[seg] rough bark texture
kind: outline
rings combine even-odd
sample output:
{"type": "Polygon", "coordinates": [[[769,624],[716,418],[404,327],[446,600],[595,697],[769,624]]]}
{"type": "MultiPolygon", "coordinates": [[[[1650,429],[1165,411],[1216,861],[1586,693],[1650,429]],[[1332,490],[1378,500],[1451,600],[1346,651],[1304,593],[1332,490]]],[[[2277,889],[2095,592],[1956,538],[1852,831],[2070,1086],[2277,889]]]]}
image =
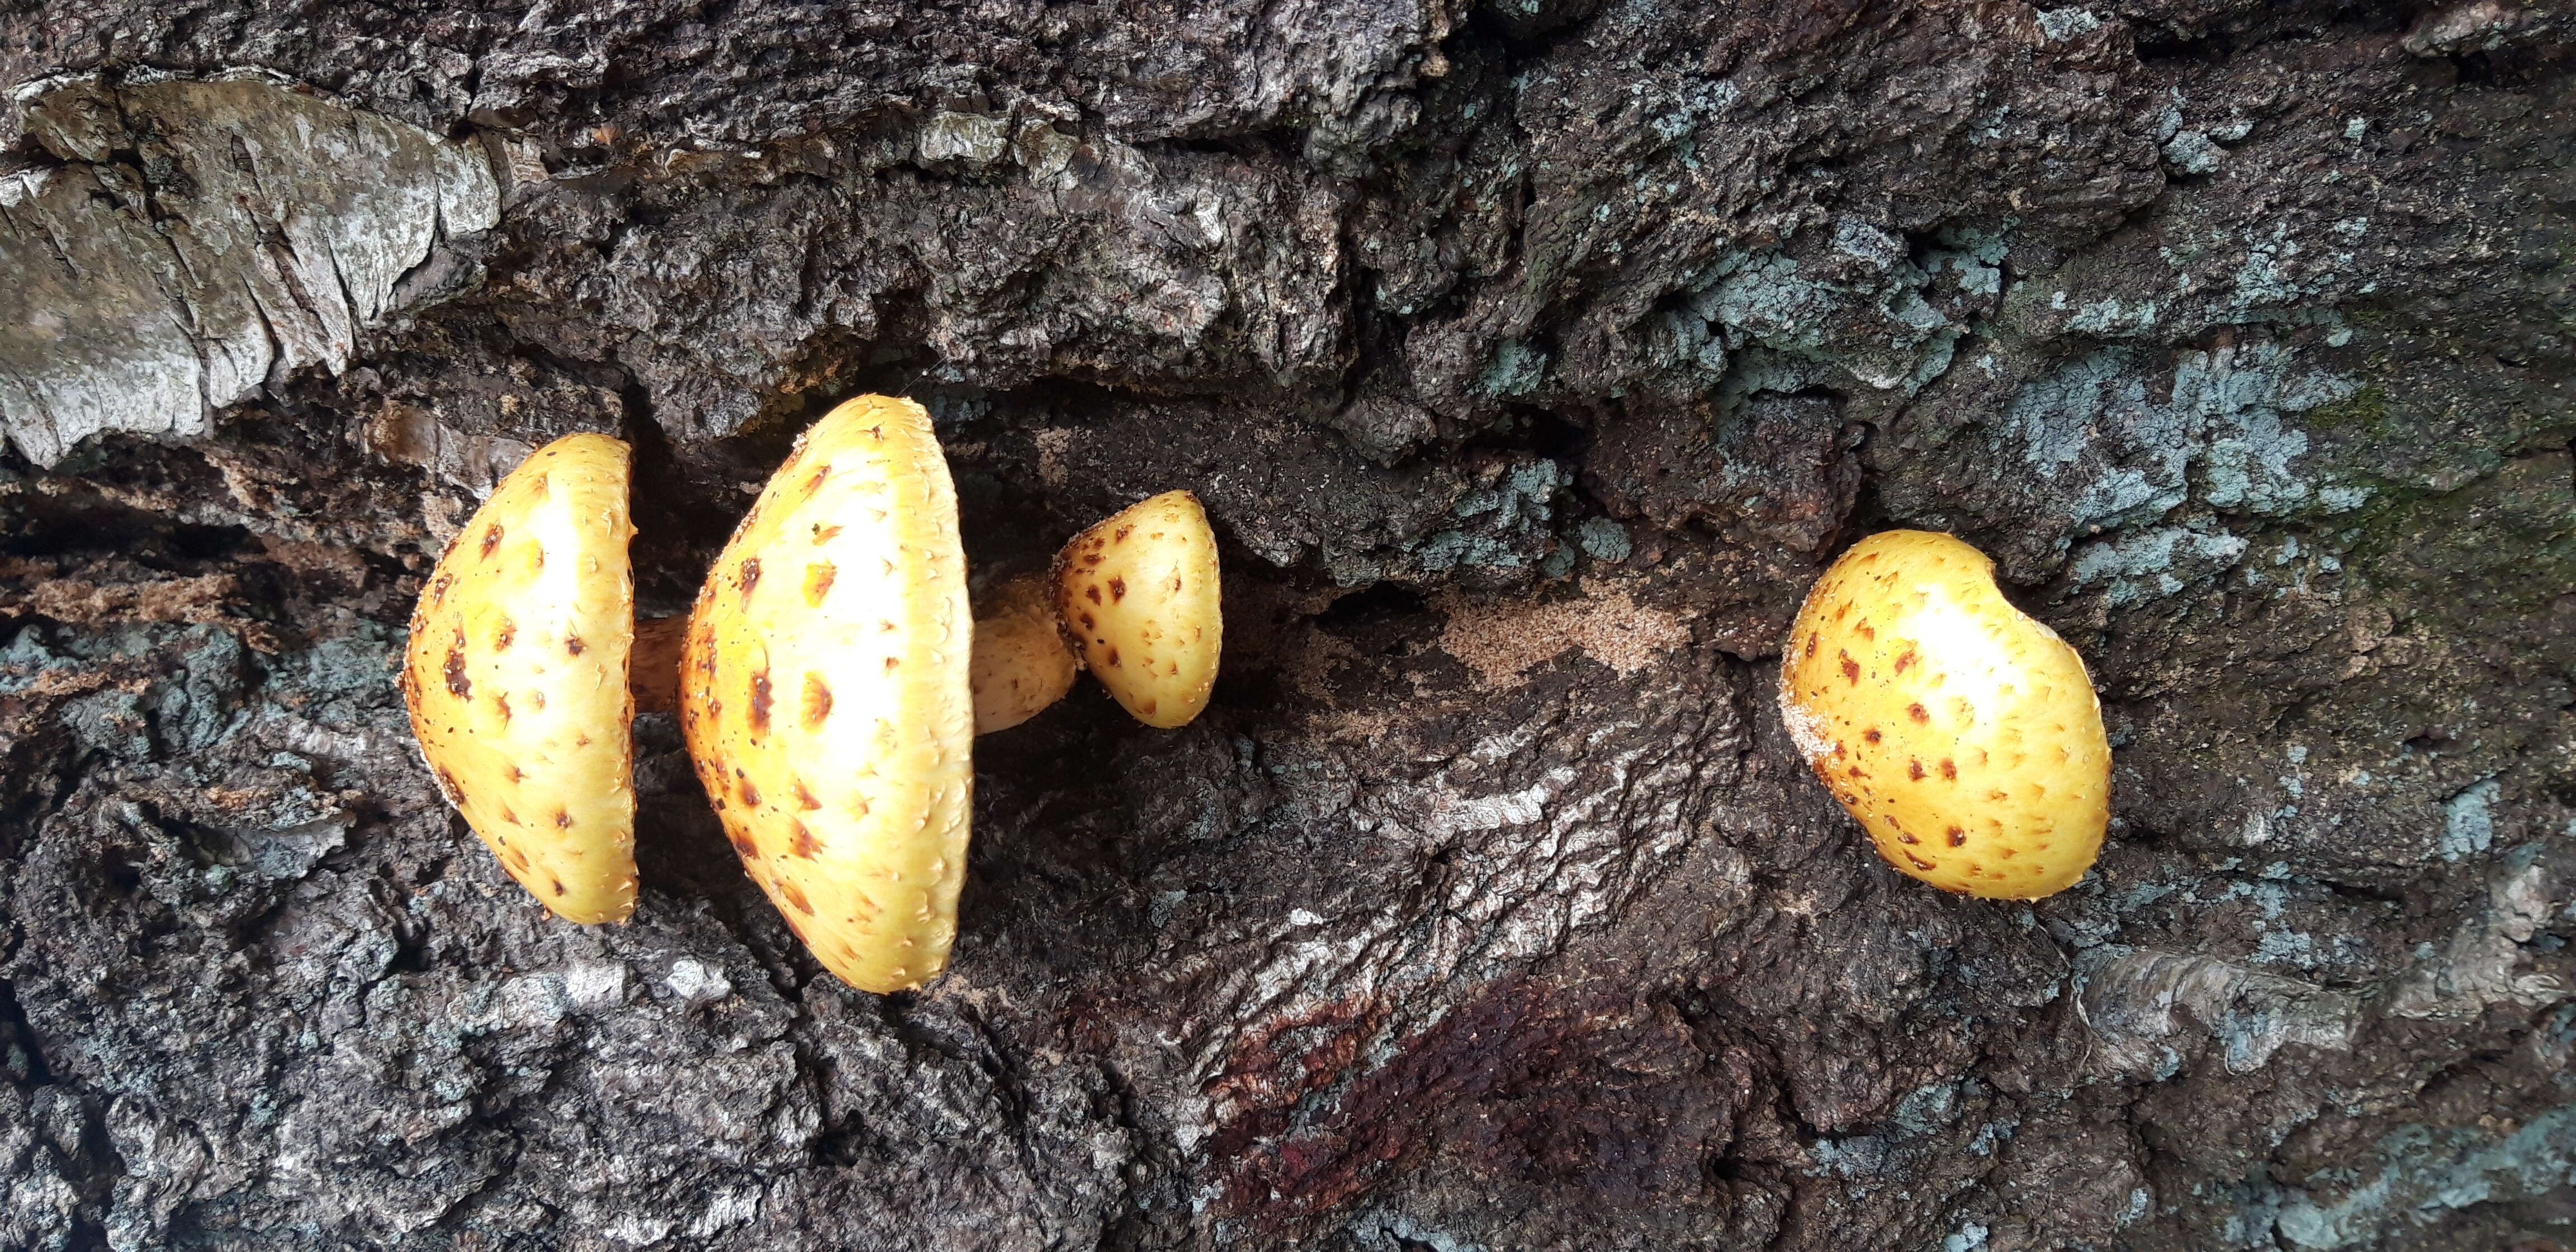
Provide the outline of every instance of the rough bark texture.
{"type": "Polygon", "coordinates": [[[2106,0],[2080,5],[1717,0],[983,3],[50,1],[0,12],[0,294],[0,1102],[0,1248],[1009,1248],[2552,1249],[2576,1240],[2576,698],[2575,113],[2562,7],[2106,0]],[[550,435],[595,428],[639,441],[646,605],[673,610],[802,421],[859,389],[903,390],[936,408],[982,569],[1026,568],[1086,522],[1156,490],[1198,491],[1227,545],[1227,669],[1209,714],[1178,733],[1137,727],[1096,689],[979,747],[976,841],[954,971],[922,994],[864,996],[821,974],[733,863],[663,717],[643,725],[642,907],[627,927],[553,922],[470,841],[412,758],[390,667],[420,574],[494,475],[550,435]],[[1951,529],[1997,555],[2015,595],[2092,659],[2117,749],[2114,839],[2084,885],[2029,907],[1954,899],[1893,875],[1799,764],[1770,705],[1779,630],[1837,547],[1888,525],[1951,529]]]}

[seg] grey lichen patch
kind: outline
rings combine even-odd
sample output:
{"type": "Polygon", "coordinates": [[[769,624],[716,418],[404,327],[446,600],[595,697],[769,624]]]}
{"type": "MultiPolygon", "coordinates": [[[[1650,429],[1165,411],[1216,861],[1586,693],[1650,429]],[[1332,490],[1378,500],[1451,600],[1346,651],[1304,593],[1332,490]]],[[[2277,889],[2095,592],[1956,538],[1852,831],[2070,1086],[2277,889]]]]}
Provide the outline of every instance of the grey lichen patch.
{"type": "Polygon", "coordinates": [[[1625,562],[1633,553],[1633,544],[1627,529],[1609,518],[1595,517],[1585,520],[1575,528],[1575,541],[1585,554],[1596,560],[1612,563],[1625,562]]]}
{"type": "Polygon", "coordinates": [[[1534,459],[1507,466],[1492,466],[1452,507],[1442,527],[1408,548],[1409,563],[1430,576],[1453,572],[1477,576],[1487,582],[1515,582],[1518,572],[1534,568],[1549,578],[1566,573],[1570,556],[1549,531],[1557,495],[1571,480],[1565,469],[1554,460],[1534,459]]]}
{"type": "Polygon", "coordinates": [[[2367,1175],[2317,1181],[2317,1188],[2284,1188],[2276,1226],[2289,1247],[2312,1249],[2408,1246],[2415,1234],[2456,1210],[2550,1194],[2563,1187],[2576,1151],[2576,1108],[2558,1108],[2516,1125],[2487,1117],[2480,1125],[2443,1127],[2409,1124],[2390,1133],[2377,1143],[2377,1168],[2367,1175]]]}
{"type": "Polygon", "coordinates": [[[2496,780],[2488,779],[2469,786],[2443,803],[2444,828],[2435,850],[2445,861],[2457,861],[2466,856],[2487,852],[2494,840],[2495,825],[2492,807],[2501,790],[2496,780]]]}
{"type": "Polygon", "coordinates": [[[2114,607],[2157,599],[2180,592],[2194,580],[2233,566],[2250,546],[2244,537],[2205,526],[2157,527],[2121,532],[2080,546],[2068,573],[2077,587],[2105,584],[2107,602],[2114,607]]]}
{"type": "Polygon", "coordinates": [[[25,103],[29,135],[64,165],[22,171],[0,182],[0,433],[38,464],[52,465],[83,438],[104,430],[187,436],[205,431],[212,414],[287,372],[317,364],[337,372],[349,366],[358,334],[404,303],[403,283],[443,241],[496,223],[499,190],[484,155],[406,124],[341,107],[263,81],[54,84],[25,103]]]}
{"type": "MultiPolygon", "coordinates": [[[[1561,495],[1573,481],[1564,465],[1549,458],[1525,456],[1488,461],[1465,475],[1446,470],[1435,480],[1437,493],[1380,533],[1318,534],[1319,562],[1338,585],[1357,586],[1387,578],[1421,582],[1444,577],[1483,589],[1525,584],[1534,578],[1554,578],[1570,571],[1574,549],[1555,535],[1561,495]]],[[[1267,546],[1279,552],[1281,565],[1303,558],[1303,550],[1260,538],[1258,527],[1246,542],[1258,552],[1267,546]]]]}
{"type": "MultiPolygon", "coordinates": [[[[1704,271],[1687,307],[1708,323],[1713,340],[1734,348],[1758,346],[1826,367],[1833,381],[1850,380],[1872,390],[1915,392],[1947,370],[1964,327],[1925,298],[1936,278],[1912,260],[1906,238],[1857,218],[1839,219],[1829,237],[1806,246],[1804,257],[1790,252],[1730,252],[1704,271]]],[[[1960,291],[1978,295],[1994,279],[1988,254],[2000,258],[2000,246],[1989,244],[1984,252],[1933,256],[1934,266],[1956,268],[1960,291]]]]}
{"type": "Polygon", "coordinates": [[[2186,175],[2208,174],[2216,170],[2225,155],[2224,150],[2204,131],[2183,129],[2166,141],[2160,151],[2165,163],[2174,173],[2186,175]]]}
{"type": "Polygon", "coordinates": [[[1536,391],[1546,375],[1547,354],[1520,340],[1506,340],[1496,347],[1492,362],[1479,380],[1479,388],[1490,396],[1524,396],[1536,391]]]}
{"type": "Polygon", "coordinates": [[[2293,463],[2310,450],[2310,438],[2291,416],[2352,396],[2361,384],[2351,376],[2304,364],[2290,348],[2265,340],[2179,352],[2167,372],[2146,355],[2121,348],[2096,351],[2022,387],[2008,406],[2005,429],[2042,493],[2060,496],[2070,524],[2080,533],[2156,520],[2190,499],[2224,510],[2278,516],[2321,505],[2332,512],[2346,497],[2325,498],[2318,483],[2293,463]]]}
{"type": "Polygon", "coordinates": [[[2052,41],[2067,41],[2102,29],[2102,20],[2088,9],[2077,7],[2064,7],[2037,11],[2036,21],[2044,37],[2052,41]]]}

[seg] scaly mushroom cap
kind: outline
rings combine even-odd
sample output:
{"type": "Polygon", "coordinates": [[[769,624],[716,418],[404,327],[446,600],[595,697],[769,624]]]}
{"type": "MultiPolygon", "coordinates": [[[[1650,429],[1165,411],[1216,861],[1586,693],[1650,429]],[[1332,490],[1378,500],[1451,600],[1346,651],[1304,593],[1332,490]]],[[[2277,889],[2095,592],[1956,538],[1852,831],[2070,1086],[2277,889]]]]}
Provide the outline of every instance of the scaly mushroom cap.
{"type": "Polygon", "coordinates": [[[623,921],[636,901],[629,666],[634,597],[628,556],[630,449],[619,439],[576,433],[541,448],[500,482],[441,558],[412,617],[402,686],[416,737],[441,790],[513,876],[553,912],[580,924],[623,921]]]}
{"type": "Polygon", "coordinates": [[[1080,666],[1064,639],[1044,577],[1033,574],[1015,578],[990,591],[988,611],[976,620],[971,671],[976,733],[980,735],[1017,726],[1063,698],[1076,680],[1080,666]]]}
{"type": "Polygon", "coordinates": [[[866,395],[842,404],[805,433],[718,558],[691,614],[683,661],[680,717],[702,782],[746,868],[824,965],[855,987],[879,993],[918,986],[945,968],[968,843],[972,773],[971,622],[953,484],[929,419],[919,404],[866,395]]]}
{"type": "Polygon", "coordinates": [[[1057,609],[1089,669],[1131,714],[1152,727],[1171,728],[1187,724],[1205,707],[1218,672],[1222,640],[1221,598],[1217,548],[1205,511],[1192,492],[1172,491],[1143,500],[1076,536],[1061,552],[1056,563],[1057,609]]]}
{"type": "Polygon", "coordinates": [[[2079,655],[2044,625],[2019,612],[2000,594],[1987,556],[1948,534],[1890,530],[1861,541],[1834,564],[1810,591],[1787,639],[1780,684],[1780,710],[1802,754],[1828,788],[1868,830],[1881,856],[1902,872],[1950,891],[1992,898],[2038,898],[2081,880],[2099,852],[2108,819],[2110,754],[2095,693],[2079,655]]]}

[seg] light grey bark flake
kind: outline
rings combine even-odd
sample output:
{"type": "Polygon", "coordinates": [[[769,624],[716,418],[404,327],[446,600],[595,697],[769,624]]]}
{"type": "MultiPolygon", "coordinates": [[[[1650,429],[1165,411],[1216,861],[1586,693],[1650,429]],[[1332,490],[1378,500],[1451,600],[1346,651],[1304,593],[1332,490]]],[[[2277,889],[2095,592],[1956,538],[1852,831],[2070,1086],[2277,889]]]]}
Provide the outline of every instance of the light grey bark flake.
{"type": "Polygon", "coordinates": [[[500,206],[496,181],[480,149],[450,143],[410,125],[340,107],[266,82],[244,80],[113,86],[73,81],[37,95],[27,109],[29,133],[66,165],[18,174],[0,187],[0,433],[38,464],[52,465],[90,434],[111,430],[182,436],[203,433],[213,412],[245,398],[270,379],[309,365],[346,370],[360,330],[394,312],[396,285],[444,240],[493,226],[500,206]]]}

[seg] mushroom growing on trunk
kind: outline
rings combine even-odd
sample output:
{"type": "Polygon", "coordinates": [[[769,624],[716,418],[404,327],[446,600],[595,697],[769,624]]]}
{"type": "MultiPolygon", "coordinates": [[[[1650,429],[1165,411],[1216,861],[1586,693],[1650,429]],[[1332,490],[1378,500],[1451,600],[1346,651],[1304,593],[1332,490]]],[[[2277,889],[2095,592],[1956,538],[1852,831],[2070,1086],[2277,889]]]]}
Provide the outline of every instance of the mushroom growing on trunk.
{"type": "Polygon", "coordinates": [[[1057,610],[1089,669],[1128,712],[1151,727],[1172,728],[1188,724],[1206,707],[1218,671],[1223,635],[1218,557],[1212,527],[1195,494],[1172,490],[1143,500],[1087,529],[1063,547],[1055,566],[1057,610]]]}
{"type": "Polygon", "coordinates": [[[986,611],[977,620],[973,678],[979,735],[1025,722],[1066,695],[1085,662],[1121,705],[1145,724],[1168,729],[1187,724],[1206,707],[1218,668],[1223,628],[1217,549],[1204,509],[1190,491],[1170,491],[1137,503],[1079,534],[1060,550],[1049,578],[1013,578],[988,593],[986,611]],[[1084,653],[1078,659],[1067,640],[1084,653]]]}
{"type": "Polygon", "coordinates": [[[2111,757],[2095,693],[2080,656],[2047,627],[2023,614],[2003,597],[1984,553],[1947,534],[1901,530],[1875,534],[1846,551],[1811,589],[1785,642],[1778,703],[1792,738],[1817,776],[1871,836],[1880,855],[1899,871],[1948,891],[1992,898],[2033,899],[2078,882],[2096,858],[2107,827],[2111,757]]]}
{"type": "MultiPolygon", "coordinates": [[[[630,449],[604,434],[574,434],[541,448],[501,481],[440,559],[412,616],[402,687],[417,741],[440,790],[511,875],[550,910],[580,924],[624,921],[635,904],[630,662],[638,654],[628,553],[630,449]]],[[[675,674],[649,685],[668,691],[675,674]]]]}
{"type": "Polygon", "coordinates": [[[970,678],[973,635],[953,484],[926,411],[908,400],[864,395],[839,406],[803,435],[718,557],[691,615],[682,666],[681,720],[702,784],[750,873],[821,962],[852,986],[880,993],[917,986],[943,970],[952,943],[968,838],[975,717],[970,678]]]}

